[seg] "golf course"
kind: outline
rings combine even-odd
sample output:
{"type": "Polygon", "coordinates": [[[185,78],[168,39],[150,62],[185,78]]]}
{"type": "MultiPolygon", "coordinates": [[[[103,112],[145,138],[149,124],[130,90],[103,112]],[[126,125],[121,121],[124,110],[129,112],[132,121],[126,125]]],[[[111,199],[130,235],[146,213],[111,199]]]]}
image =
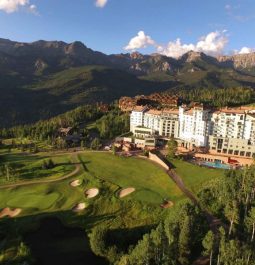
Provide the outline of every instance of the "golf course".
{"type": "MultiPolygon", "coordinates": [[[[1,156],[4,161],[13,165],[15,172],[7,180],[5,176],[1,176],[0,195],[0,227],[8,227],[8,230],[1,229],[1,235],[4,239],[3,251],[0,256],[0,261],[13,259],[20,260],[19,250],[21,242],[27,243],[36,254],[35,244],[29,241],[32,237],[27,237],[31,232],[36,233],[41,231],[45,218],[56,218],[54,222],[62,225],[64,230],[70,227],[80,228],[88,249],[88,254],[92,260],[88,239],[89,232],[96,226],[105,226],[115,230],[116,235],[120,233],[117,229],[135,229],[142,230],[137,235],[150,229],[155,224],[180,201],[185,198],[182,193],[161,167],[144,158],[132,157],[127,158],[118,156],[111,153],[87,151],[79,152],[63,152],[56,153],[52,152],[32,154],[15,149],[10,151],[1,149],[1,156]],[[169,209],[164,209],[159,206],[166,199],[174,203],[169,209]],[[49,158],[55,166],[48,169],[42,167],[49,158]]],[[[76,251],[79,247],[67,244],[64,248],[70,248],[69,252],[76,251]]],[[[65,243],[70,239],[65,231],[65,243]]],[[[55,239],[51,239],[54,246],[55,239]]]]}
{"type": "MultiPolygon", "coordinates": [[[[115,155],[111,152],[93,151],[89,150],[76,152],[72,151],[28,153],[17,149],[10,150],[2,148],[0,152],[1,158],[8,166],[8,170],[3,171],[0,180],[0,236],[2,240],[2,250],[0,254],[0,261],[12,260],[18,263],[30,255],[42,264],[56,264],[59,260],[63,264],[78,263],[78,259],[84,262],[88,260],[94,264],[108,264],[108,262],[94,254],[90,247],[91,231],[108,228],[109,235],[120,247],[119,251],[126,251],[128,246],[136,243],[141,239],[143,234],[149,231],[168,214],[175,210],[176,206],[187,199],[180,189],[163,168],[145,157],[126,157],[115,155]],[[125,231],[126,235],[124,242],[122,235],[125,231]],[[61,250],[65,249],[65,256],[61,250]]],[[[203,168],[178,160],[171,161],[171,163],[188,188],[193,191],[197,190],[212,179],[220,178],[224,175],[224,171],[203,168]]]]}

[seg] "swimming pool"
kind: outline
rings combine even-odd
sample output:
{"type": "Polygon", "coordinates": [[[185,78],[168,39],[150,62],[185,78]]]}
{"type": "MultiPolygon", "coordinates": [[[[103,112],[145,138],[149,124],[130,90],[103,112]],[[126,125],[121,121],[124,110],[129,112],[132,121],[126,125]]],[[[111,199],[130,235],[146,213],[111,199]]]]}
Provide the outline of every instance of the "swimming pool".
{"type": "Polygon", "coordinates": [[[217,168],[222,169],[229,169],[227,170],[231,169],[231,166],[226,164],[223,164],[219,162],[213,162],[203,161],[199,163],[201,164],[200,165],[206,166],[209,167],[217,168]]]}

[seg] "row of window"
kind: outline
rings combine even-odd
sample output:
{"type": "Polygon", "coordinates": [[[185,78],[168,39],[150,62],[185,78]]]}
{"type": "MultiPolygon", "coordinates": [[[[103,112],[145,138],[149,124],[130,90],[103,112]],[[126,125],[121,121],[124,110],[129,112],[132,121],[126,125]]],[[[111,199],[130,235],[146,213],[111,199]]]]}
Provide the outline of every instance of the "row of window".
{"type": "MultiPolygon", "coordinates": [[[[247,157],[254,157],[255,155],[255,153],[242,151],[229,149],[230,150],[225,149],[221,150],[222,149],[217,149],[217,153],[220,153],[233,155],[247,157]]],[[[216,147],[212,147],[212,150],[216,150],[216,147]]]]}

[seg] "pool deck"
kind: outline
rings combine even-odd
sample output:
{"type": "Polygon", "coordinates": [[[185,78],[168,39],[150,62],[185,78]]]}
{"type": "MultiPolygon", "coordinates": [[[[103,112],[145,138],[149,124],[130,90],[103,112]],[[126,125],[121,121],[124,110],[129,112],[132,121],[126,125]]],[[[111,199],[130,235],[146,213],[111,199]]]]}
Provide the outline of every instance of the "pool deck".
{"type": "Polygon", "coordinates": [[[201,153],[197,153],[193,156],[197,159],[210,162],[221,161],[221,163],[228,165],[230,165],[229,163],[229,159],[235,160],[238,162],[232,166],[249,166],[253,164],[253,159],[246,158],[221,154],[207,153],[205,154],[201,153]]]}

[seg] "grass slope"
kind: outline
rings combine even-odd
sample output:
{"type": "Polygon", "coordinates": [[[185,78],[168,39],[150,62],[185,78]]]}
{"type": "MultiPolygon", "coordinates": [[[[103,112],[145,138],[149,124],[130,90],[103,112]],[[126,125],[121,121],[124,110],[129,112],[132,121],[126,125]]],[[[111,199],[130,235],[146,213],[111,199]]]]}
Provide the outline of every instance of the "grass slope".
{"type": "MultiPolygon", "coordinates": [[[[55,183],[41,184],[36,184],[32,186],[26,186],[4,189],[1,190],[0,199],[0,208],[9,207],[24,209],[22,215],[54,211],[61,211],[70,210],[77,203],[85,201],[89,203],[84,194],[84,190],[94,187],[98,187],[101,191],[100,198],[102,195],[107,202],[109,199],[118,200],[118,191],[122,188],[133,186],[138,190],[135,193],[128,196],[127,199],[149,203],[159,206],[163,199],[167,197],[177,202],[183,196],[181,192],[169,178],[167,174],[162,169],[147,161],[135,158],[122,158],[106,153],[101,153],[87,152],[79,156],[84,168],[77,176],[82,180],[83,184],[77,188],[72,188],[69,184],[71,179],[55,183]]],[[[20,156],[16,154],[13,155],[9,154],[7,159],[17,159],[14,161],[26,160],[23,167],[28,170],[24,175],[28,174],[30,179],[31,169],[36,177],[41,174],[37,166],[40,160],[34,161],[35,156],[20,156]]],[[[47,171],[48,180],[59,177],[63,174],[57,166],[56,169],[47,171]]],[[[60,159],[57,161],[68,161],[71,157],[64,155],[57,157],[53,157],[53,159],[60,159]]],[[[71,164],[70,167],[65,169],[67,174],[73,167],[71,164]]]]}
{"type": "Polygon", "coordinates": [[[192,192],[197,193],[205,184],[214,179],[220,178],[224,177],[225,171],[226,170],[220,169],[214,169],[203,167],[197,166],[199,165],[194,165],[185,161],[175,159],[170,161],[173,165],[177,174],[183,179],[184,183],[188,189],[190,189],[192,192]]]}
{"type": "Polygon", "coordinates": [[[107,181],[122,188],[128,187],[132,187],[136,188],[136,192],[129,196],[131,196],[138,200],[147,201],[154,203],[160,203],[164,198],[168,198],[174,201],[180,198],[181,192],[162,169],[147,161],[142,159],[132,158],[125,158],[102,153],[95,154],[93,153],[87,153],[80,156],[87,170],[94,176],[102,180],[107,181]]]}
{"type": "MultiPolygon", "coordinates": [[[[12,188],[1,189],[0,196],[0,209],[5,207],[22,208],[22,213],[16,219],[0,219],[0,227],[4,228],[0,236],[4,239],[0,256],[0,263],[16,259],[16,255],[21,240],[27,239],[32,248],[32,256],[35,252],[45,262],[42,264],[55,264],[54,260],[61,260],[61,264],[70,264],[76,259],[71,256],[86,255],[85,259],[93,264],[104,264],[104,261],[97,261],[90,249],[88,237],[88,233],[96,226],[108,227],[111,236],[116,244],[125,248],[142,238],[143,233],[147,232],[167,214],[171,213],[172,209],[161,209],[160,204],[164,198],[170,198],[176,205],[185,198],[175,184],[161,168],[147,160],[135,158],[127,158],[115,156],[111,153],[93,152],[87,151],[76,155],[75,162],[81,162],[81,170],[75,176],[59,182],[12,188]],[[118,194],[121,188],[131,187],[135,187],[136,191],[125,198],[119,199],[118,194]],[[84,191],[93,187],[99,188],[100,192],[96,198],[88,199],[84,196],[84,191]],[[84,201],[88,207],[83,211],[75,214],[72,210],[73,206],[84,201]],[[41,224],[41,220],[49,217],[61,220],[62,224],[54,225],[54,220],[47,224],[41,224]],[[80,179],[83,184],[78,187],[70,187],[70,181],[80,179]],[[53,261],[45,258],[45,253],[50,253],[53,249],[53,261]],[[75,232],[71,229],[80,229],[75,232]],[[64,258],[67,252],[69,257],[64,258]],[[38,244],[38,237],[41,243],[38,244]],[[6,235],[5,231],[9,231],[6,235]]],[[[224,172],[197,167],[183,161],[173,160],[177,173],[183,177],[185,183],[190,189],[195,190],[212,178],[220,177],[224,172]]],[[[8,154],[8,158],[22,159],[33,168],[34,156],[29,155],[25,156],[15,153],[8,154]]],[[[69,159],[67,155],[63,155],[61,159],[69,159]]],[[[50,157],[49,153],[43,156],[50,157]]]]}
{"type": "Polygon", "coordinates": [[[15,149],[11,152],[0,152],[2,161],[5,163],[9,163],[14,169],[15,173],[14,177],[11,177],[9,181],[7,181],[5,176],[0,174],[0,184],[7,184],[14,183],[22,181],[36,180],[47,180],[56,179],[61,177],[73,171],[75,167],[71,162],[72,160],[71,155],[62,156],[60,155],[48,155],[44,153],[32,154],[27,153],[19,151],[15,149]],[[42,166],[44,161],[49,160],[47,159],[51,159],[55,165],[55,167],[51,169],[43,169],[42,166]]]}
{"type": "MultiPolygon", "coordinates": [[[[12,231],[11,233],[0,235],[6,239],[0,257],[0,261],[14,260],[21,239],[20,234],[24,237],[29,232],[37,233],[42,218],[51,217],[57,217],[66,225],[80,228],[87,233],[94,227],[100,225],[109,227],[111,234],[116,240],[120,240],[119,244],[123,245],[135,244],[142,236],[142,234],[150,230],[154,225],[160,221],[162,217],[172,211],[172,209],[161,209],[160,204],[165,197],[172,199],[176,205],[184,197],[181,192],[162,169],[148,161],[135,158],[121,158],[110,153],[85,152],[76,157],[82,164],[81,171],[75,176],[59,182],[1,189],[0,196],[0,209],[5,207],[18,208],[22,208],[22,212],[15,220],[6,218],[0,220],[0,227],[8,227],[6,231],[12,231]],[[125,198],[119,199],[118,194],[119,190],[128,186],[134,186],[137,190],[125,198]],[[93,187],[100,189],[100,194],[96,197],[92,199],[87,199],[84,194],[84,191],[93,187]],[[71,210],[76,204],[81,202],[85,202],[87,206],[85,210],[79,213],[75,213],[71,210]],[[70,186],[70,182],[79,178],[82,182],[82,185],[74,188],[70,186]],[[124,232],[126,236],[124,241],[121,236],[124,232]]],[[[86,245],[86,252],[91,254],[88,242],[87,236],[78,242],[73,245],[70,244],[70,237],[63,235],[62,240],[63,247],[66,252],[75,254],[80,247],[86,245]]],[[[59,238],[57,237],[52,239],[49,247],[45,249],[45,253],[54,247],[59,252],[59,238]]],[[[24,159],[30,160],[31,156],[25,156],[24,159]]],[[[61,264],[66,264],[64,260],[61,264]]],[[[46,240],[43,236],[42,240],[46,240]]]]}

